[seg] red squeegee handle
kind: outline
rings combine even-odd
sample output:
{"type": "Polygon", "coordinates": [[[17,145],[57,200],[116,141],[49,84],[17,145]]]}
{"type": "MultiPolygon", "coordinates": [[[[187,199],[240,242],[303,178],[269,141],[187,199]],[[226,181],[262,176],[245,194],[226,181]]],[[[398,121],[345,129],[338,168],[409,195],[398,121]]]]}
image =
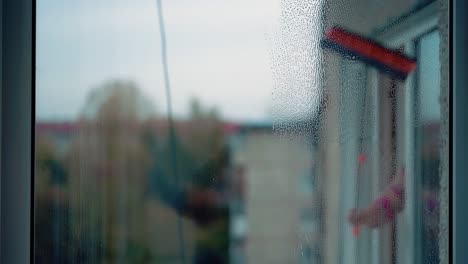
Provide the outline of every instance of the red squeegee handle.
{"type": "Polygon", "coordinates": [[[403,73],[408,74],[415,70],[417,64],[415,60],[404,55],[398,51],[387,48],[371,40],[345,30],[339,27],[334,27],[326,32],[326,39],[360,55],[372,60],[376,61],[386,66],[397,70],[403,73]]]}

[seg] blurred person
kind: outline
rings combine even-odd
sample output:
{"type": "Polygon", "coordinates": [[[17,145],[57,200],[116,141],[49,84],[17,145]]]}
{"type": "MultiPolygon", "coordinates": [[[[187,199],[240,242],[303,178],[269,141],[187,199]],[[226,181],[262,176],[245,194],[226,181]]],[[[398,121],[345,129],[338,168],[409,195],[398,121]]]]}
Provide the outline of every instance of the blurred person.
{"type": "MultiPolygon", "coordinates": [[[[362,209],[352,208],[348,216],[348,221],[354,225],[365,225],[372,228],[376,228],[394,220],[397,214],[401,212],[404,208],[405,198],[405,170],[403,167],[391,183],[384,190],[368,207],[362,209]]],[[[422,194],[425,216],[430,217],[437,213],[438,205],[438,192],[437,188],[434,184],[428,185],[423,186],[422,194]]],[[[438,171],[436,166],[433,166],[433,170],[438,171]]],[[[430,225],[434,228],[434,224],[430,225]]]]}
{"type": "MultiPolygon", "coordinates": [[[[420,171],[421,179],[417,180],[421,184],[420,188],[422,197],[425,223],[429,226],[434,227],[431,218],[437,215],[438,209],[439,171],[439,127],[438,123],[431,123],[423,126],[421,130],[421,150],[420,171]]],[[[352,209],[348,215],[348,219],[351,224],[358,225],[365,225],[374,228],[379,227],[386,223],[390,222],[404,209],[405,199],[405,168],[401,167],[396,173],[392,181],[370,205],[363,209],[352,209]]]]}
{"type": "Polygon", "coordinates": [[[349,222],[354,225],[365,225],[372,228],[380,227],[380,226],[393,220],[396,215],[404,209],[405,194],[404,190],[405,186],[405,171],[403,167],[396,176],[390,185],[386,187],[382,193],[368,207],[361,209],[353,208],[348,215],[349,222]]]}
{"type": "MultiPolygon", "coordinates": [[[[421,240],[423,251],[422,255],[426,263],[433,263],[433,259],[438,259],[438,250],[439,196],[439,145],[437,144],[439,140],[439,135],[438,124],[429,124],[422,127],[422,142],[420,166],[420,176],[418,190],[420,190],[422,205],[417,207],[417,209],[422,208],[422,215],[420,230],[415,230],[423,235],[421,240]]],[[[394,221],[398,213],[404,210],[405,200],[405,191],[406,187],[405,180],[405,168],[401,167],[397,172],[391,183],[385,187],[378,197],[366,207],[362,209],[352,208],[348,215],[348,221],[355,226],[363,225],[372,228],[378,228],[387,223],[394,221]]]]}
{"type": "MultiPolygon", "coordinates": [[[[364,225],[373,228],[377,228],[381,227],[385,224],[394,221],[398,213],[404,210],[405,196],[405,173],[403,167],[391,183],[384,190],[369,206],[363,209],[352,208],[348,216],[348,221],[355,226],[364,225]]],[[[421,245],[423,251],[422,256],[426,263],[433,263],[433,261],[438,259],[438,220],[439,215],[438,188],[438,181],[433,180],[428,183],[423,183],[421,192],[422,200],[422,208],[423,210],[420,229],[415,231],[422,234],[421,245]]],[[[426,161],[425,171],[426,175],[431,174],[438,173],[438,162],[434,161],[426,161]]]]}

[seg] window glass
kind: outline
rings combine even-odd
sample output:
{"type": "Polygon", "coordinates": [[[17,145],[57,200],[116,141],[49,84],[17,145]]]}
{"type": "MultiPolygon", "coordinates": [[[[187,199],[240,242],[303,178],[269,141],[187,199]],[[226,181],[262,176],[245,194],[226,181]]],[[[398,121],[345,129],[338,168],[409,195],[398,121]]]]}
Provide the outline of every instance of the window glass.
{"type": "Polygon", "coordinates": [[[419,202],[419,226],[421,249],[421,263],[438,263],[438,258],[439,210],[439,183],[440,179],[439,174],[440,153],[439,151],[440,129],[440,91],[438,88],[440,85],[440,66],[438,54],[432,51],[439,49],[439,32],[435,31],[422,37],[419,42],[420,69],[418,75],[418,91],[420,108],[420,118],[417,136],[419,140],[418,149],[418,169],[417,174],[420,181],[418,193],[420,197],[419,202]]]}
{"type": "Polygon", "coordinates": [[[432,1],[374,0],[344,1],[327,0],[187,1],[148,0],[60,1],[43,0],[37,2],[36,83],[34,259],[38,263],[370,263],[438,263],[439,161],[440,121],[439,36],[432,21],[439,16],[432,1]],[[378,33],[394,31],[397,39],[405,39],[398,50],[389,50],[390,39],[377,39],[378,33]],[[349,43],[328,33],[336,26],[354,36],[349,43]],[[393,63],[396,58],[417,67],[412,68],[393,63]],[[350,47],[362,38],[368,39],[368,43],[350,47]]]}

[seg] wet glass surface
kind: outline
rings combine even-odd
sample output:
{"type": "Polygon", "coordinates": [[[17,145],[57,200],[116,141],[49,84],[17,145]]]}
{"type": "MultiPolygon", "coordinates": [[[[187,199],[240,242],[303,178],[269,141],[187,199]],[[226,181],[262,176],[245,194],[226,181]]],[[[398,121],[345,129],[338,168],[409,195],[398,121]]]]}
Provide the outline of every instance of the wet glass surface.
{"type": "Polygon", "coordinates": [[[35,216],[34,259],[38,263],[439,263],[440,159],[440,82],[439,34],[437,28],[438,9],[433,1],[324,0],[152,1],[47,1],[37,2],[35,178],[35,216]]]}

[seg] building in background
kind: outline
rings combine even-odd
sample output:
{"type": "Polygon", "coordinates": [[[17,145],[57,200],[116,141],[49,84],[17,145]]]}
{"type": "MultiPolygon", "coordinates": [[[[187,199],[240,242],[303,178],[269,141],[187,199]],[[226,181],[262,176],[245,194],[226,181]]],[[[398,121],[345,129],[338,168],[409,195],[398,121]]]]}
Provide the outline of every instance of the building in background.
{"type": "MultiPolygon", "coordinates": [[[[275,134],[271,125],[255,124],[237,124],[225,123],[224,130],[229,146],[232,172],[230,182],[229,204],[230,208],[230,263],[320,263],[320,207],[317,200],[318,194],[315,182],[315,148],[308,135],[282,138],[275,134]]],[[[36,128],[36,138],[46,138],[56,146],[61,156],[69,149],[78,130],[78,123],[37,123],[36,128]]],[[[176,230],[175,226],[167,228],[168,221],[174,218],[173,212],[162,204],[153,202],[147,213],[153,220],[150,224],[152,229],[176,230]]],[[[190,134],[190,126],[179,121],[176,125],[177,131],[184,134],[190,134]]],[[[168,243],[163,251],[170,255],[177,253],[176,244],[168,243]]],[[[154,244],[160,247],[165,236],[154,235],[154,244]]],[[[194,226],[186,222],[189,240],[194,226]]],[[[154,124],[154,130],[165,130],[166,126],[154,124]]],[[[153,249],[159,253],[163,250],[153,249]]],[[[193,246],[188,242],[187,247],[193,246]]]]}
{"type": "Polygon", "coordinates": [[[232,161],[235,167],[241,167],[242,197],[232,200],[231,215],[232,230],[231,257],[232,263],[320,263],[320,207],[317,200],[318,194],[315,183],[315,158],[314,147],[308,135],[292,135],[284,139],[273,133],[272,125],[247,125],[240,128],[238,132],[230,137],[232,153],[232,161]]]}

